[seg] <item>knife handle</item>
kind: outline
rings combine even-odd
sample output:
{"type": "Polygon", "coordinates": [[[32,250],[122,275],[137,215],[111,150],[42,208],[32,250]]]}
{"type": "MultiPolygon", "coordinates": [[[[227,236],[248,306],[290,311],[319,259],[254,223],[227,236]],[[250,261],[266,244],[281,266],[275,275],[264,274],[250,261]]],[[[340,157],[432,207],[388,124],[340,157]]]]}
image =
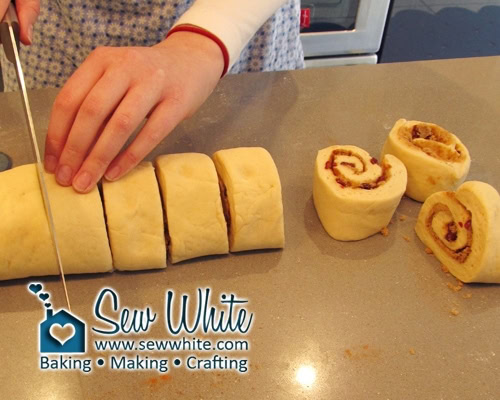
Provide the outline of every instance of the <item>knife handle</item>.
{"type": "Polygon", "coordinates": [[[15,6],[13,0],[9,5],[5,14],[0,22],[0,44],[3,45],[5,54],[7,58],[10,62],[15,63],[15,59],[13,46],[14,44],[11,37],[11,28],[14,35],[15,41],[15,46],[19,49],[19,44],[20,30],[19,23],[15,6]]]}

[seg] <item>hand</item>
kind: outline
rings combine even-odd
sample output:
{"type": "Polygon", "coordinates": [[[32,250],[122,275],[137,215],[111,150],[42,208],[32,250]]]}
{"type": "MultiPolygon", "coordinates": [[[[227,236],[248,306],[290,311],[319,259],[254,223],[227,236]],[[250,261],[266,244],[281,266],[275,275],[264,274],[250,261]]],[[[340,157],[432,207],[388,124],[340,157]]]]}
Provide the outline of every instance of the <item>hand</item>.
{"type": "MultiPolygon", "coordinates": [[[[20,27],[20,39],[23,44],[28,45],[32,44],[33,30],[33,26],[37,19],[40,12],[40,0],[16,0],[16,9],[20,27]]],[[[0,0],[0,19],[2,19],[11,1],[9,0],[0,0]]]]}
{"type": "Polygon", "coordinates": [[[117,180],[131,170],[173,130],[178,123],[192,115],[212,92],[221,76],[224,66],[223,55],[217,44],[202,35],[189,32],[175,32],[161,43],[153,47],[111,48],[99,48],[93,51],[69,79],[55,100],[50,119],[45,150],[45,167],[48,172],[55,172],[58,183],[64,186],[72,186],[78,192],[86,193],[93,189],[103,175],[109,180],[117,180]],[[145,125],[130,145],[119,155],[120,150],[145,117],[149,117],[145,125]]]}

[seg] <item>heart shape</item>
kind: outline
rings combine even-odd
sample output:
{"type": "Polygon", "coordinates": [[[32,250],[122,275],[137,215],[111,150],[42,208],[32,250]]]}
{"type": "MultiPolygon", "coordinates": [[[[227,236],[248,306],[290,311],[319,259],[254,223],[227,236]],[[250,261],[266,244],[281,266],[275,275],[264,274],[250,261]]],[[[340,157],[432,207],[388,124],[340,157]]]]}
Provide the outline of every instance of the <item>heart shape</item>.
{"type": "Polygon", "coordinates": [[[44,304],[46,308],[49,308],[51,305],[51,303],[46,303],[44,304]]]}
{"type": "Polygon", "coordinates": [[[43,300],[44,301],[48,299],[49,298],[49,294],[47,293],[41,293],[39,296],[39,298],[43,300]]]}
{"type": "Polygon", "coordinates": [[[35,294],[36,294],[43,289],[41,284],[30,284],[28,288],[29,288],[29,290],[35,294]]]}
{"type": "Polygon", "coordinates": [[[62,325],[58,323],[54,323],[50,328],[49,332],[51,336],[55,339],[62,345],[63,345],[70,339],[75,335],[75,330],[74,326],[69,323],[62,325]]]}

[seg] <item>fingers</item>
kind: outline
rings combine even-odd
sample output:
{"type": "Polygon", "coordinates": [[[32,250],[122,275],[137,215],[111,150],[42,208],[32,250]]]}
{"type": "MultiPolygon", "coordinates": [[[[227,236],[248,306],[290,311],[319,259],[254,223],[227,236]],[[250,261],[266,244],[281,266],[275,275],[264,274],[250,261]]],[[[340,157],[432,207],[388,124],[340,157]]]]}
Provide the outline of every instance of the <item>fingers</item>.
{"type": "Polygon", "coordinates": [[[32,44],[33,36],[33,27],[39,15],[40,11],[40,0],[17,0],[16,3],[18,18],[20,26],[20,39],[23,44],[28,45],[32,44]]]}
{"type": "Polygon", "coordinates": [[[56,98],[51,113],[46,141],[45,152],[44,158],[46,171],[50,173],[55,173],[59,159],[66,143],[67,139],[80,107],[95,84],[101,77],[105,71],[106,60],[103,54],[101,57],[101,50],[97,49],[83,63],[68,80],[61,91],[56,98]]]}
{"type": "Polygon", "coordinates": [[[0,20],[3,19],[4,16],[10,3],[10,1],[8,0],[0,0],[0,20]]]}
{"type": "Polygon", "coordinates": [[[48,172],[56,172],[56,178],[59,183],[66,186],[72,185],[76,191],[86,193],[94,187],[103,174],[110,180],[116,180],[130,171],[180,122],[197,109],[210,92],[206,87],[215,86],[219,75],[213,71],[213,63],[210,58],[206,61],[206,52],[202,49],[196,57],[191,56],[191,47],[196,50],[198,46],[186,46],[174,41],[166,48],[105,48],[95,50],[72,76],[56,99],[51,116],[46,144],[45,165],[48,172]],[[127,140],[147,115],[149,120],[129,147],[119,155],[127,140]],[[193,60],[202,65],[193,67],[193,60]]]}
{"type": "Polygon", "coordinates": [[[113,181],[120,178],[131,170],[155,148],[161,141],[165,137],[173,130],[175,126],[183,120],[186,116],[185,107],[176,101],[169,100],[165,100],[157,106],[141,131],[128,148],[126,149],[112,162],[105,175],[106,179],[113,181]]]}
{"type": "Polygon", "coordinates": [[[56,179],[61,185],[68,186],[72,184],[73,179],[87,156],[99,133],[99,128],[107,117],[113,113],[128,90],[129,82],[127,78],[110,69],[103,76],[96,84],[84,100],[78,112],[62,152],[59,159],[56,171],[56,179]]]}
{"type": "Polygon", "coordinates": [[[111,117],[102,134],[96,144],[76,175],[72,185],[77,192],[85,193],[91,190],[101,178],[112,161],[120,151],[127,140],[150,111],[157,104],[160,99],[161,93],[161,88],[155,83],[162,80],[152,78],[145,83],[131,88],[111,117]]]}

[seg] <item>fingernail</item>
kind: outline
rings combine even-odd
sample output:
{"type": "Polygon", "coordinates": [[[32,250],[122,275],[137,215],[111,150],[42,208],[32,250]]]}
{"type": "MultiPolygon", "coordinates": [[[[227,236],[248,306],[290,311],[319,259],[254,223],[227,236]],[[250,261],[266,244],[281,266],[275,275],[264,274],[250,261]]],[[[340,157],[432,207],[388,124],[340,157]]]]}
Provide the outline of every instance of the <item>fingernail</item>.
{"type": "Polygon", "coordinates": [[[58,183],[65,186],[69,186],[71,184],[72,176],[72,171],[70,167],[66,165],[63,165],[58,168],[56,175],[56,179],[58,183]]]}
{"type": "Polygon", "coordinates": [[[33,25],[31,25],[28,29],[28,37],[30,44],[33,42],[33,25]]]}
{"type": "Polygon", "coordinates": [[[118,176],[121,170],[122,169],[118,166],[113,166],[110,171],[105,174],[105,178],[111,181],[115,180],[118,176]]]}
{"type": "Polygon", "coordinates": [[[91,177],[90,173],[86,172],[84,172],[78,175],[73,183],[73,187],[74,187],[76,191],[81,192],[86,192],[86,191],[89,187],[91,183],[91,177]]]}
{"type": "Polygon", "coordinates": [[[55,156],[49,155],[45,157],[45,170],[50,173],[54,173],[55,169],[56,171],[57,164],[57,160],[55,156]]]}

